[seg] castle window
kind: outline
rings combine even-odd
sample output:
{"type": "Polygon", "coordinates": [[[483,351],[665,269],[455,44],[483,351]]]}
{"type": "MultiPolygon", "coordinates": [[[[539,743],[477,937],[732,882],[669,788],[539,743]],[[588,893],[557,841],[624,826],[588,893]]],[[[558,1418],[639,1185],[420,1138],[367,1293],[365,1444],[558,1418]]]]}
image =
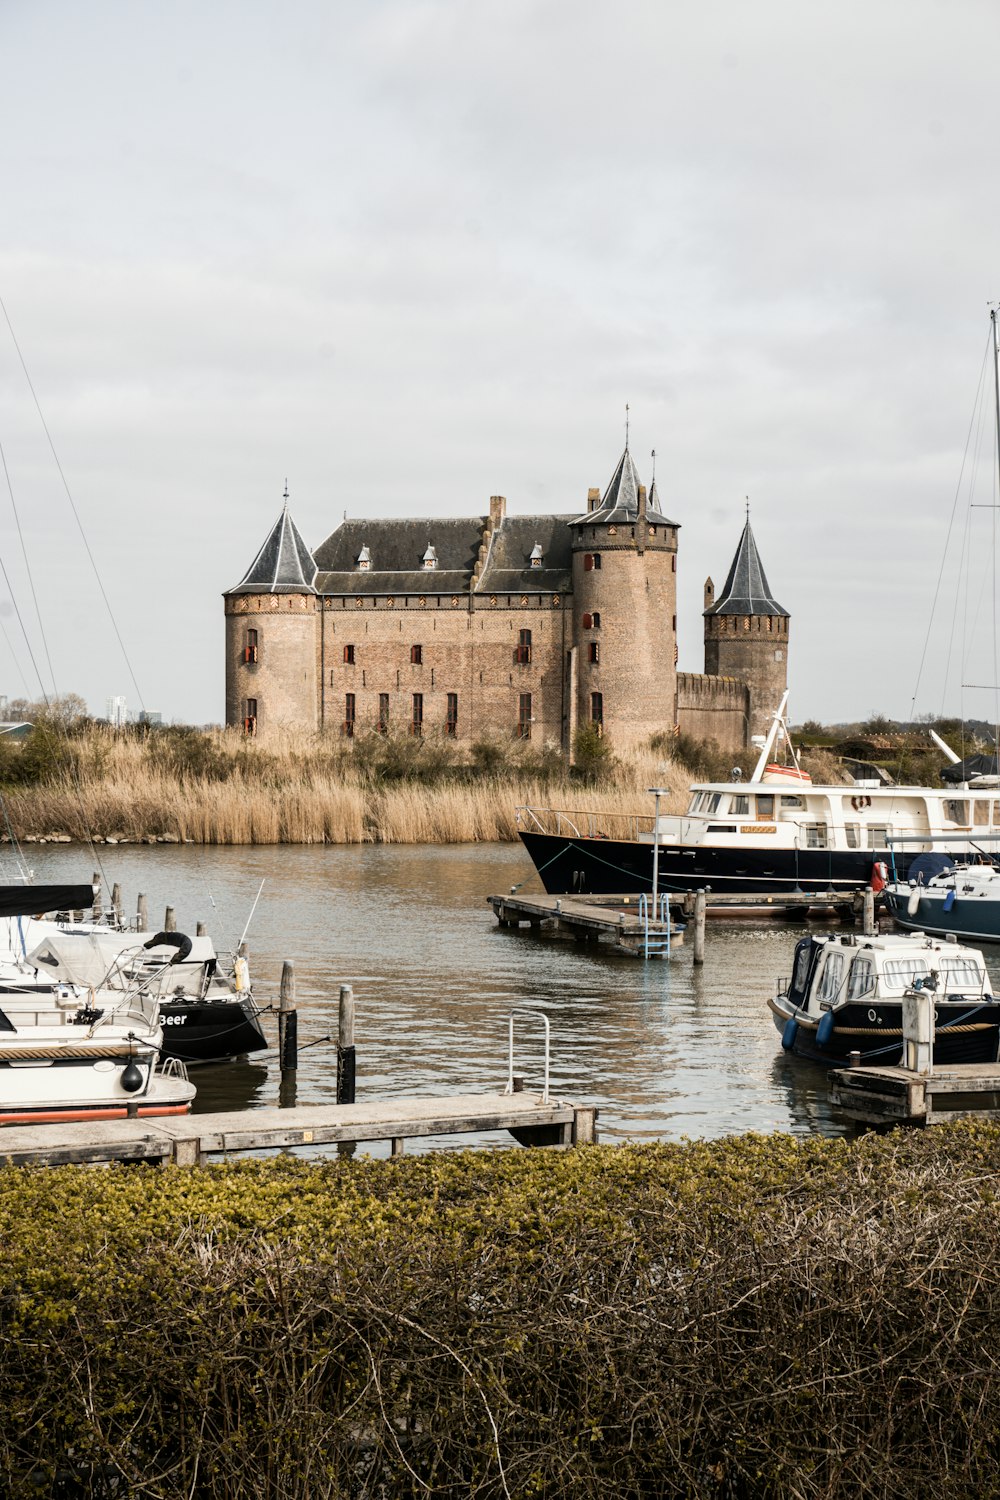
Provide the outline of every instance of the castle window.
{"type": "Polygon", "coordinates": [[[601,629],[601,616],[599,612],[594,612],[592,616],[592,628],[597,629],[601,629]]]}
{"type": "Polygon", "coordinates": [[[356,565],[359,571],[368,571],[371,567],[371,555],[367,544],[364,544],[356,560],[356,565]]]}
{"type": "Polygon", "coordinates": [[[447,693],[446,734],[453,737],[457,735],[458,715],[458,694],[447,693]]]}
{"type": "Polygon", "coordinates": [[[588,630],[593,627],[593,616],[589,613],[583,613],[581,623],[583,629],[588,630]]]}
{"type": "Polygon", "coordinates": [[[246,632],[246,640],[243,655],[244,662],[250,664],[255,664],[258,660],[258,631],[254,628],[249,628],[246,632]]]}
{"type": "Polygon", "coordinates": [[[778,662],[783,661],[783,652],[780,648],[774,652],[774,660],[778,662]]]}
{"type": "Polygon", "coordinates": [[[532,696],[529,692],[519,696],[519,712],[517,732],[518,737],[522,739],[530,739],[531,735],[532,710],[532,696]]]}
{"type": "Polygon", "coordinates": [[[355,648],[354,644],[345,644],[343,648],[343,659],[344,663],[353,665],[355,662],[355,648]]]}
{"type": "Polygon", "coordinates": [[[521,629],[519,633],[519,640],[515,655],[516,663],[523,665],[531,664],[532,634],[531,629],[521,629]]]}
{"type": "Polygon", "coordinates": [[[595,664],[599,663],[600,657],[600,647],[598,641],[590,641],[588,649],[589,657],[589,661],[595,664]]]}
{"type": "Polygon", "coordinates": [[[248,736],[253,736],[257,734],[258,711],[258,704],[256,699],[248,698],[245,702],[243,721],[244,733],[248,736]]]}
{"type": "Polygon", "coordinates": [[[413,644],[410,649],[410,658],[411,664],[422,665],[422,645],[418,644],[413,644]]]}
{"type": "Polygon", "coordinates": [[[677,617],[675,613],[672,617],[672,629],[674,633],[676,633],[677,625],[677,617]]]}
{"type": "Polygon", "coordinates": [[[384,692],[379,694],[377,729],[379,733],[387,734],[389,725],[389,694],[384,692]]]}
{"type": "Polygon", "coordinates": [[[530,567],[535,568],[539,568],[542,566],[543,556],[541,545],[536,541],[531,552],[529,560],[530,567]]]}
{"type": "Polygon", "coordinates": [[[429,542],[422,559],[422,565],[425,570],[432,570],[438,568],[438,559],[436,550],[429,542]]]}
{"type": "Polygon", "coordinates": [[[415,693],[412,697],[411,734],[418,737],[422,735],[423,715],[423,694],[415,693]]]}
{"type": "Polygon", "coordinates": [[[343,727],[343,731],[346,737],[353,737],[355,729],[356,713],[356,699],[354,694],[350,693],[345,696],[345,713],[343,727]]]}
{"type": "Polygon", "coordinates": [[[591,695],[591,721],[595,726],[599,733],[603,733],[603,724],[604,720],[603,709],[603,694],[599,692],[593,692],[591,695]]]}
{"type": "Polygon", "coordinates": [[[601,568],[601,554],[598,553],[584,554],[584,570],[589,571],[601,568]]]}

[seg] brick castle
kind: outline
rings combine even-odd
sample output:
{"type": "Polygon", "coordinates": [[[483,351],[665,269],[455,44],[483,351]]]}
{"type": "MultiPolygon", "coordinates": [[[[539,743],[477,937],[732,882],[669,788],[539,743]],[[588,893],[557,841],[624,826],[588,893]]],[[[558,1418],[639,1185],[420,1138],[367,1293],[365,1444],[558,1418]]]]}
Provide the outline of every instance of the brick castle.
{"type": "Polygon", "coordinates": [[[705,672],[677,672],[676,587],[678,524],[663,515],[654,480],[648,495],[627,447],[605,492],[590,489],[584,514],[510,516],[503,496],[491,497],[488,515],[459,519],[347,520],[311,553],[285,507],[242,581],[226,593],[226,723],[263,736],[291,727],[350,736],[374,730],[447,735],[467,744],[489,737],[517,736],[572,751],[578,727],[591,722],[622,748],[646,741],[653,733],[679,731],[739,751],[766,728],[786,686],[789,614],[771,597],[748,517],[723,589],[717,598],[710,578],[705,585],[705,672]]]}

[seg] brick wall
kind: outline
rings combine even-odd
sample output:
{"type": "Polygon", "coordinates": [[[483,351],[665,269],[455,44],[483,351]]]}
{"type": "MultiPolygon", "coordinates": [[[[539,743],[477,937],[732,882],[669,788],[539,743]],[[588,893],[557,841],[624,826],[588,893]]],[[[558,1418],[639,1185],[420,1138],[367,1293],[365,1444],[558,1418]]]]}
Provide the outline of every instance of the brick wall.
{"type": "Polygon", "coordinates": [[[707,616],[705,624],[705,671],[712,675],[735,677],[749,684],[751,698],[750,711],[751,734],[762,734],[768,732],[773,715],[787,686],[788,631],[789,619],[784,616],[707,616]]]}
{"type": "Polygon", "coordinates": [[[226,598],[226,724],[242,723],[247,701],[257,702],[257,732],[262,735],[286,727],[316,730],[318,699],[317,652],[317,599],[305,594],[256,594],[226,598]],[[257,631],[257,661],[245,661],[248,630],[257,631]]]}
{"type": "Polygon", "coordinates": [[[681,732],[699,740],[714,740],[723,748],[740,751],[748,744],[747,726],[751,703],[751,695],[746,683],[733,678],[687,673],[677,673],[677,699],[678,721],[681,732]]]}

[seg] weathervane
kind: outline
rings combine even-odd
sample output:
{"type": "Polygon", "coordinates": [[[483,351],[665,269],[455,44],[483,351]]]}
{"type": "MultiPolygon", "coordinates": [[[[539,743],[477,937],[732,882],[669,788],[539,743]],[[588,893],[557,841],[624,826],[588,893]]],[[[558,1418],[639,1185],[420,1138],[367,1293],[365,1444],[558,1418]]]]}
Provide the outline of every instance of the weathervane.
{"type": "Polygon", "coordinates": [[[625,429],[626,445],[626,451],[628,451],[629,441],[629,406],[627,402],[625,408],[626,414],[625,429]]]}
{"type": "Polygon", "coordinates": [[[655,484],[655,469],[656,453],[655,448],[651,450],[652,468],[651,489],[655,484]]]}

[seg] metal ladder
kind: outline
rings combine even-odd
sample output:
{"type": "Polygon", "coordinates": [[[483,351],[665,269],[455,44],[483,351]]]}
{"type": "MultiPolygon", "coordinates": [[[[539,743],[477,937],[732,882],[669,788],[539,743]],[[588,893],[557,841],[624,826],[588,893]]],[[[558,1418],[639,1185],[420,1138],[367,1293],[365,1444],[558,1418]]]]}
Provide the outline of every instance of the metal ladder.
{"type": "Polygon", "coordinates": [[[662,892],[657,896],[653,910],[652,921],[664,924],[664,930],[650,930],[651,917],[650,912],[651,898],[642,892],[639,899],[639,919],[643,928],[643,959],[658,958],[671,958],[671,926],[668,894],[662,892]]]}

